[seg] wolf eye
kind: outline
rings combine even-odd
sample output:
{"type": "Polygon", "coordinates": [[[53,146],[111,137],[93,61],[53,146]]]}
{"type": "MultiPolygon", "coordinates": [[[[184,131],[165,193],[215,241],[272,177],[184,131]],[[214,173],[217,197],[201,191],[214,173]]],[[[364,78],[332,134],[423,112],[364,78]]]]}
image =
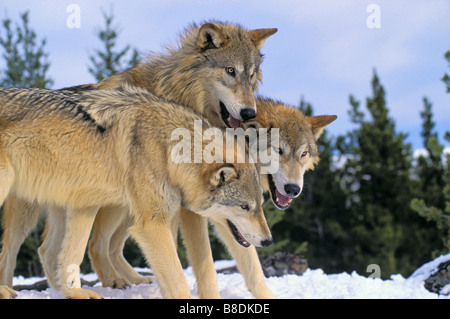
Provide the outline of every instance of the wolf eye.
{"type": "Polygon", "coordinates": [[[240,207],[244,210],[250,211],[249,210],[249,206],[247,205],[241,205],[240,207]]]}
{"type": "Polygon", "coordinates": [[[250,82],[252,85],[256,85],[257,81],[256,73],[253,73],[250,77],[250,82]]]}
{"type": "Polygon", "coordinates": [[[279,155],[283,155],[284,152],[283,151],[281,148],[278,148],[278,151],[279,155]]]}
{"type": "Polygon", "coordinates": [[[302,158],[306,156],[308,153],[308,151],[304,151],[301,155],[302,158]]]}
{"type": "Polygon", "coordinates": [[[233,67],[226,67],[225,70],[227,74],[234,77],[236,75],[235,70],[233,67]]]}

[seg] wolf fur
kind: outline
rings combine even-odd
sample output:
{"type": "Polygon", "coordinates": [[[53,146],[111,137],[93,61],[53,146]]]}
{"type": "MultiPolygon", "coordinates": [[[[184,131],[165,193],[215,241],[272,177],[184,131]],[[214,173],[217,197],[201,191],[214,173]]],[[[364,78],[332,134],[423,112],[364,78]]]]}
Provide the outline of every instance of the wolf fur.
{"type": "MultiPolygon", "coordinates": [[[[260,174],[260,181],[264,190],[270,192],[272,200],[278,209],[287,209],[277,204],[277,196],[281,196],[278,191],[284,184],[273,186],[271,180],[275,179],[297,184],[302,190],[303,182],[303,176],[306,170],[313,169],[315,163],[319,162],[319,155],[316,142],[324,128],[337,118],[333,115],[327,115],[308,117],[294,107],[268,98],[259,97],[256,101],[258,112],[256,118],[252,119],[241,124],[244,129],[251,128],[267,128],[269,136],[273,128],[279,128],[279,144],[283,151],[279,157],[279,170],[272,175],[260,174]]],[[[187,250],[188,256],[197,278],[203,278],[203,280],[197,280],[198,288],[198,295],[203,298],[209,298],[220,297],[216,282],[216,274],[211,256],[209,256],[210,248],[207,232],[198,231],[206,228],[206,221],[200,216],[191,212],[180,213],[182,234],[187,247],[195,247],[187,250]],[[200,228],[196,225],[205,224],[200,228]]],[[[273,298],[273,295],[265,283],[258,256],[254,247],[244,248],[231,239],[226,229],[220,225],[216,225],[216,230],[220,238],[226,242],[226,246],[236,262],[239,270],[243,275],[246,285],[256,298],[273,298]]],[[[289,196],[288,206],[292,198],[300,194],[289,196]]],[[[270,137],[266,140],[271,141],[270,137]]]]}
{"type": "Polygon", "coordinates": [[[207,22],[200,26],[193,25],[184,32],[179,39],[177,47],[167,48],[165,53],[148,55],[135,67],[107,78],[97,84],[84,85],[68,88],[72,90],[99,89],[120,89],[124,83],[144,88],[156,95],[183,105],[206,117],[214,127],[238,127],[241,120],[249,119],[248,114],[256,115],[256,107],[254,93],[262,79],[262,73],[260,67],[263,57],[260,51],[266,39],[277,31],[277,29],[264,29],[248,30],[238,25],[214,22],[207,22]]]}
{"type": "MultiPolygon", "coordinates": [[[[276,29],[258,29],[250,31],[237,25],[212,21],[199,26],[193,24],[180,38],[176,47],[168,48],[164,53],[151,55],[135,67],[104,80],[97,84],[84,85],[68,88],[73,91],[115,88],[120,90],[123,83],[144,88],[156,94],[184,105],[204,115],[216,127],[238,126],[242,118],[241,111],[248,119],[252,114],[247,110],[255,108],[253,93],[261,79],[260,64],[263,58],[259,51],[268,37],[276,32],[276,29]]],[[[128,235],[127,229],[133,222],[123,217],[118,208],[109,207],[101,207],[95,222],[94,232],[89,251],[93,266],[105,286],[123,287],[132,283],[151,282],[150,278],[139,276],[123,258],[122,251],[123,244],[128,235]],[[115,212],[120,218],[111,217],[115,212]]],[[[15,242],[10,249],[4,249],[0,258],[0,266],[7,265],[0,280],[9,285],[12,281],[13,271],[18,248],[28,233],[34,226],[32,221],[26,223],[17,218],[18,213],[11,213],[5,209],[4,218],[11,229],[22,228],[14,238],[15,242]]],[[[267,288],[262,289],[258,286],[265,286],[256,252],[252,247],[247,250],[253,255],[252,262],[244,262],[253,266],[240,268],[249,270],[243,272],[244,277],[251,277],[246,282],[257,283],[251,291],[256,291],[256,296],[271,296],[267,288]],[[251,279],[258,276],[259,280],[251,279]]],[[[50,239],[45,240],[39,251],[44,268],[54,260],[49,252],[50,239]]],[[[207,297],[218,296],[217,285],[214,278],[207,279],[198,271],[197,279],[205,283],[199,286],[213,287],[214,293],[199,294],[207,297]]],[[[14,195],[10,195],[7,200],[13,202],[8,207],[16,206],[25,210],[32,205],[14,195]]],[[[208,261],[213,262],[210,249],[198,254],[200,256],[207,255],[208,261]]],[[[202,224],[206,230],[206,220],[200,218],[202,224]]],[[[52,285],[51,273],[45,271],[52,285]]],[[[201,269],[202,265],[197,267],[193,262],[193,269],[201,269]]],[[[37,213],[43,207],[33,207],[37,213]]],[[[61,216],[50,212],[53,208],[47,209],[51,215],[61,216]]],[[[203,265],[206,258],[198,258],[203,265]]],[[[46,230],[43,238],[48,238],[46,230]]],[[[178,228],[175,221],[173,228],[178,228]]],[[[9,246],[4,242],[3,247],[9,246]]],[[[9,231],[6,227],[5,234],[9,231]]]]}
{"type": "MultiPolygon", "coordinates": [[[[56,285],[68,298],[100,298],[98,294],[80,287],[79,270],[77,266],[81,263],[94,219],[100,207],[121,206],[123,214],[132,214],[134,224],[130,230],[154,271],[163,296],[169,298],[185,298],[191,295],[177,255],[170,227],[171,219],[179,214],[180,207],[184,207],[214,221],[228,230],[230,236],[238,234],[253,245],[262,246],[273,242],[262,209],[262,190],[256,165],[249,163],[174,163],[169,154],[175,142],[170,139],[170,133],[178,127],[191,128],[195,120],[203,120],[203,129],[210,127],[209,123],[187,108],[166,102],[143,90],[128,88],[123,91],[98,90],[81,93],[35,89],[1,88],[0,93],[0,171],[0,204],[12,193],[32,203],[64,207],[65,231],[56,230],[57,236],[63,234],[62,241],[54,244],[60,246],[56,272],[56,285]]],[[[8,287],[2,286],[2,294],[8,293],[8,287]]],[[[235,148],[235,159],[238,155],[239,148],[235,148]]]]}
{"type": "MultiPolygon", "coordinates": [[[[243,123],[243,128],[279,128],[280,146],[284,151],[279,158],[280,169],[272,176],[261,174],[260,180],[264,190],[270,192],[274,205],[277,201],[276,196],[281,196],[277,186],[272,185],[271,179],[279,179],[288,181],[297,185],[302,189],[303,183],[303,176],[306,170],[313,169],[314,164],[318,162],[319,156],[316,141],[325,126],[335,120],[336,116],[322,116],[308,117],[294,107],[266,98],[259,97],[257,101],[258,112],[256,118],[243,123]]],[[[198,291],[199,296],[203,298],[219,298],[216,277],[209,244],[208,233],[199,231],[207,229],[207,222],[203,217],[183,209],[181,216],[181,229],[190,262],[197,277],[198,291]]],[[[93,264],[103,279],[110,280],[117,285],[123,283],[123,279],[132,276],[126,274],[124,262],[121,249],[126,236],[122,237],[122,241],[120,245],[111,242],[120,238],[121,231],[116,231],[111,224],[119,220],[119,216],[114,218],[100,212],[95,222],[96,231],[90,242],[89,253],[93,264]],[[126,276],[114,276],[115,272],[126,276]],[[111,277],[105,276],[106,271],[111,277]],[[114,248],[114,253],[108,253],[114,248]]],[[[225,228],[220,225],[215,225],[220,238],[225,241],[226,246],[236,261],[250,291],[258,298],[272,298],[273,296],[265,283],[264,278],[256,251],[253,247],[244,248],[236,243],[225,228]]],[[[291,198],[299,196],[289,197],[289,206],[291,198]]],[[[287,209],[286,206],[279,209],[287,209]]]]}

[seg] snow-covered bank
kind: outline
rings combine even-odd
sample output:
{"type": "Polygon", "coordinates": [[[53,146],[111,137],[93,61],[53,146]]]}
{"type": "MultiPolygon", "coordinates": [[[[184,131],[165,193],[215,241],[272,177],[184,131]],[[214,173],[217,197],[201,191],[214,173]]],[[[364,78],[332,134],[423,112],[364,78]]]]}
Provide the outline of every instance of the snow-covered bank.
{"type": "MultiPolygon", "coordinates": [[[[370,298],[395,299],[450,299],[450,285],[445,286],[441,293],[447,293],[447,295],[440,295],[430,292],[424,288],[423,281],[431,274],[435,272],[439,264],[450,259],[450,253],[422,266],[408,278],[404,278],[400,275],[392,275],[389,280],[367,278],[356,273],[325,274],[321,269],[308,269],[302,276],[290,275],[266,278],[267,284],[277,298],[287,299],[294,298],[327,299],[340,299],[344,298],[351,299],[370,298]]],[[[100,283],[90,289],[102,294],[106,299],[153,299],[162,297],[156,282],[146,285],[135,285],[124,290],[101,287],[100,283]]],[[[241,274],[219,274],[218,279],[219,290],[222,298],[239,299],[249,299],[253,297],[247,290],[241,274]]],[[[57,290],[49,288],[43,291],[34,291],[24,290],[18,292],[18,299],[58,299],[63,297],[57,290]]],[[[193,296],[197,298],[195,277],[191,268],[186,268],[185,273],[193,296]]],[[[14,277],[14,285],[29,284],[44,278],[22,278],[14,277]]],[[[216,261],[216,270],[234,265],[234,261],[216,261]]],[[[94,274],[82,275],[85,280],[92,281],[98,277],[94,274]]]]}

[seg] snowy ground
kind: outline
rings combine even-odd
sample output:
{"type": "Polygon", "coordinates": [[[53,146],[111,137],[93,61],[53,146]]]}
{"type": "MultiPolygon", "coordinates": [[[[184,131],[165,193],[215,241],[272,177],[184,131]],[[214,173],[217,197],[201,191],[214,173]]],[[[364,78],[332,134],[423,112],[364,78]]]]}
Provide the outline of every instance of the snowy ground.
{"type": "MultiPolygon", "coordinates": [[[[448,296],[440,296],[426,290],[423,285],[423,281],[436,270],[439,264],[450,259],[450,253],[422,266],[408,278],[404,278],[400,275],[394,275],[388,280],[367,278],[356,273],[325,274],[321,269],[308,269],[302,276],[290,275],[266,278],[267,284],[277,298],[286,299],[297,298],[322,299],[369,299],[373,298],[382,299],[438,299],[450,299],[450,284],[442,289],[448,296]]],[[[99,283],[95,287],[89,288],[101,294],[107,299],[147,299],[162,298],[156,282],[146,285],[136,285],[123,290],[102,287],[99,283]]],[[[218,274],[218,286],[222,298],[231,299],[251,299],[252,295],[247,291],[241,274],[218,274]]],[[[56,290],[50,288],[44,291],[19,291],[17,299],[59,299],[63,296],[56,290]]],[[[191,268],[186,268],[185,272],[193,297],[197,298],[195,279],[191,268]]],[[[13,285],[30,284],[43,278],[26,278],[15,277],[13,285]]],[[[235,265],[233,261],[219,261],[215,263],[217,270],[235,265]]],[[[97,278],[95,274],[82,275],[85,280],[91,281],[97,278]]]]}

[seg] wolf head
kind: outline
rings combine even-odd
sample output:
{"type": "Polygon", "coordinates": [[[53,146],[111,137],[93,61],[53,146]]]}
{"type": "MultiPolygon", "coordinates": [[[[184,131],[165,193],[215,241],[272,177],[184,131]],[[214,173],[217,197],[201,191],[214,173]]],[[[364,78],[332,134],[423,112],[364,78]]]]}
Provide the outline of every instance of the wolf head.
{"type": "Polygon", "coordinates": [[[294,107],[287,106],[281,103],[269,99],[257,98],[258,113],[255,119],[244,122],[242,127],[265,128],[269,129],[268,134],[270,134],[270,129],[279,128],[279,144],[277,149],[271,148],[271,151],[279,153],[279,163],[277,172],[272,174],[266,174],[261,176],[261,182],[265,190],[270,192],[271,198],[275,206],[279,209],[287,209],[290,205],[292,199],[299,196],[303,188],[303,178],[305,171],[314,168],[314,164],[319,161],[319,155],[316,143],[325,126],[334,121],[337,117],[334,115],[325,115],[308,117],[294,107]]]}
{"type": "Polygon", "coordinates": [[[250,31],[236,25],[213,22],[208,22],[198,28],[196,48],[202,56],[202,61],[199,65],[206,80],[207,87],[204,91],[207,96],[208,104],[212,106],[212,110],[204,110],[211,113],[206,116],[215,126],[237,128],[242,120],[248,120],[256,116],[256,106],[254,94],[262,77],[260,66],[262,59],[260,51],[266,39],[277,31],[277,29],[258,29],[250,31]]]}
{"type": "Polygon", "coordinates": [[[121,89],[124,82],[134,86],[145,88],[156,95],[191,108],[198,113],[204,116],[216,127],[224,128],[228,127],[237,128],[242,120],[246,120],[256,117],[256,107],[254,94],[262,77],[260,66],[262,62],[262,55],[260,51],[266,39],[278,30],[274,28],[249,30],[235,24],[212,21],[198,26],[194,24],[189,27],[180,35],[176,46],[167,46],[164,53],[145,55],[143,60],[134,67],[105,79],[97,84],[79,86],[65,89],[76,91],[96,89],[121,89]]]}
{"type": "Polygon", "coordinates": [[[264,214],[262,207],[263,199],[263,190],[259,183],[259,177],[255,168],[249,170],[249,166],[255,166],[255,164],[225,164],[212,171],[209,179],[212,205],[207,209],[196,213],[209,218],[227,227],[239,244],[245,247],[252,245],[265,247],[271,245],[273,242],[264,214]]]}

